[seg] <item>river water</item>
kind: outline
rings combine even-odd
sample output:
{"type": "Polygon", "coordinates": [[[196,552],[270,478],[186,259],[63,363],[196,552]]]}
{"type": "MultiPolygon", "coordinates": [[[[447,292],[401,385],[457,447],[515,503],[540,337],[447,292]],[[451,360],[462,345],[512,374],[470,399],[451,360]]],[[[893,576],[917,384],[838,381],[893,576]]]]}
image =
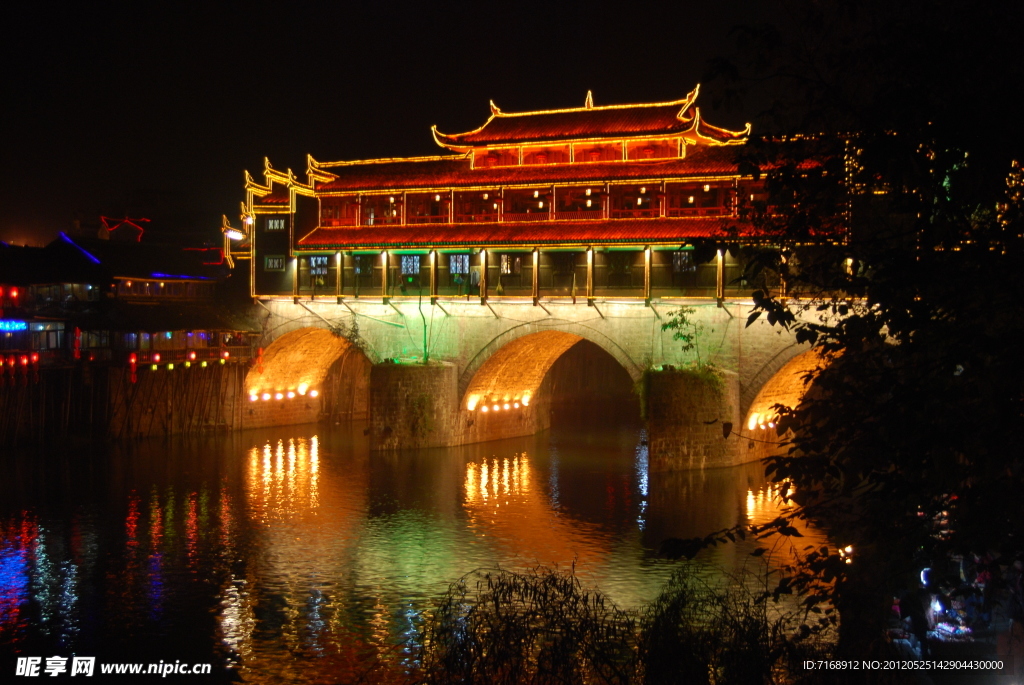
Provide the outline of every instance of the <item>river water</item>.
{"type": "MultiPolygon", "coordinates": [[[[0,674],[13,675],[17,656],[94,656],[98,662],[210,663],[213,680],[240,679],[256,683],[345,681],[358,675],[380,650],[397,656],[452,581],[478,568],[574,567],[583,584],[599,587],[621,608],[635,607],[655,599],[676,565],[656,554],[660,542],[669,537],[692,537],[747,521],[774,519],[780,507],[757,465],[705,471],[649,473],[643,428],[634,422],[599,420],[560,426],[531,437],[454,448],[389,454],[371,453],[361,425],[283,427],[194,440],[154,441],[98,452],[68,446],[57,454],[5,456],[0,484],[0,674]]],[[[705,561],[734,574],[754,563],[750,541],[711,549],[705,561]]]]}

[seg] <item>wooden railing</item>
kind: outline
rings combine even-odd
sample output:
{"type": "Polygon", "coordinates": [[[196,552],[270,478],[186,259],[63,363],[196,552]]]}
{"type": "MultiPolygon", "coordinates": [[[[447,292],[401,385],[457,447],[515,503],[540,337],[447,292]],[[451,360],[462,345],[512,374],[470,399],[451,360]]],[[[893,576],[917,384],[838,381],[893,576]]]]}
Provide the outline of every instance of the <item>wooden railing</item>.
{"type": "Polygon", "coordinates": [[[557,220],[593,220],[603,218],[603,211],[599,209],[595,210],[560,211],[555,212],[554,218],[557,220]]]}
{"type": "MultiPolygon", "coordinates": [[[[505,212],[499,216],[497,212],[482,214],[457,214],[450,218],[448,215],[405,216],[404,225],[462,223],[525,222],[556,220],[599,220],[605,218],[605,213],[599,209],[594,210],[560,211],[549,213],[544,211],[530,212],[505,212]]],[[[697,217],[732,216],[733,212],[730,207],[716,206],[714,207],[698,207],[668,208],[664,214],[668,217],[697,217]]],[[[642,218],[657,218],[661,216],[661,208],[651,207],[649,208],[613,209],[608,212],[608,218],[617,219],[642,218]]],[[[353,217],[342,219],[321,219],[321,227],[342,227],[359,225],[353,217]]],[[[372,225],[401,225],[403,221],[402,217],[382,216],[373,218],[372,225]]],[[[369,218],[364,217],[361,225],[371,225],[369,218]]]]}
{"type": "Polygon", "coordinates": [[[667,210],[667,216],[672,217],[701,216],[726,216],[731,214],[729,208],[720,206],[713,207],[699,207],[671,208],[667,210]]]}
{"type": "Polygon", "coordinates": [[[549,212],[539,211],[541,212],[529,212],[521,213],[505,212],[502,216],[502,222],[517,222],[540,221],[546,221],[550,219],[549,212]]]}
{"type": "Polygon", "coordinates": [[[495,211],[494,213],[480,214],[456,214],[454,217],[454,223],[473,223],[494,222],[498,222],[499,216],[495,211]]]}
{"type": "Polygon", "coordinates": [[[449,223],[449,216],[447,215],[427,216],[410,216],[406,217],[406,224],[438,224],[449,223]]]}
{"type": "Polygon", "coordinates": [[[610,214],[611,218],[655,218],[660,216],[660,209],[656,208],[650,208],[646,209],[611,209],[610,214]]]}

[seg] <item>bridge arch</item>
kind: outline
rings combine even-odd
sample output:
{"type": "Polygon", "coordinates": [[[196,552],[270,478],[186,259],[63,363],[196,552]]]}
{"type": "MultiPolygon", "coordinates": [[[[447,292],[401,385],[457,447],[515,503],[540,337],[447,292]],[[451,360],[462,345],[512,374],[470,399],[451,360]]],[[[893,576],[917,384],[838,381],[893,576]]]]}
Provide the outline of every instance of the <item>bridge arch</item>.
{"type": "MultiPolygon", "coordinates": [[[[557,327],[539,325],[530,323],[513,327],[493,338],[477,352],[460,374],[458,393],[464,408],[471,393],[495,392],[517,375],[522,375],[522,387],[538,388],[545,375],[557,359],[580,340],[592,342],[617,361],[635,383],[641,378],[644,369],[619,344],[609,337],[585,325],[569,324],[557,327]]],[[[513,390],[501,390],[503,394],[513,390]]]]}
{"type": "Polygon", "coordinates": [[[256,364],[245,377],[243,390],[249,398],[248,426],[284,425],[310,422],[333,415],[362,416],[366,411],[366,394],[370,362],[359,348],[347,339],[320,327],[306,327],[287,332],[277,338],[264,350],[261,362],[256,364]]]}
{"type": "Polygon", "coordinates": [[[779,440],[775,431],[774,419],[777,412],[775,405],[782,405],[792,408],[796,408],[812,388],[813,376],[829,362],[818,349],[810,349],[791,357],[765,382],[746,410],[740,430],[745,435],[754,439],[744,460],[754,460],[775,455],[778,450],[779,440]]]}

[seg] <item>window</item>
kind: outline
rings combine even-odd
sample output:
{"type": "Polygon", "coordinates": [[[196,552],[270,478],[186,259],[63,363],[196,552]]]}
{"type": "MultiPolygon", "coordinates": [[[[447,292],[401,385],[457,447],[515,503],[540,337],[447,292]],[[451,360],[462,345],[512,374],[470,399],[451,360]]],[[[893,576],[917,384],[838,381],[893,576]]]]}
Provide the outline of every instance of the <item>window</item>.
{"type": "Polygon", "coordinates": [[[266,226],[266,230],[271,231],[283,231],[286,227],[286,219],[283,217],[271,217],[267,219],[266,226]]]}
{"type": "Polygon", "coordinates": [[[264,269],[266,271],[285,271],[285,257],[282,255],[270,255],[265,256],[264,269]]]}
{"type": "Polygon", "coordinates": [[[326,276],[328,273],[328,256],[311,256],[309,259],[309,270],[311,276],[326,276]]]}
{"type": "Polygon", "coordinates": [[[677,251],[673,253],[673,273],[688,273],[696,271],[696,265],[693,260],[691,251],[677,251]]]}
{"type": "Polygon", "coordinates": [[[469,273],[469,259],[470,255],[466,254],[452,254],[449,259],[449,268],[450,274],[454,275],[456,274],[465,275],[469,273]]]}
{"type": "Polygon", "coordinates": [[[419,255],[401,255],[401,271],[402,275],[418,275],[420,271],[420,259],[419,255]]]}
{"type": "Polygon", "coordinates": [[[373,270],[373,255],[356,255],[354,259],[354,271],[356,275],[361,275],[372,274],[373,270]]]}
{"type": "Polygon", "coordinates": [[[501,255],[500,268],[500,273],[503,275],[519,275],[521,272],[521,265],[522,261],[520,256],[517,256],[505,254],[501,255]]]}

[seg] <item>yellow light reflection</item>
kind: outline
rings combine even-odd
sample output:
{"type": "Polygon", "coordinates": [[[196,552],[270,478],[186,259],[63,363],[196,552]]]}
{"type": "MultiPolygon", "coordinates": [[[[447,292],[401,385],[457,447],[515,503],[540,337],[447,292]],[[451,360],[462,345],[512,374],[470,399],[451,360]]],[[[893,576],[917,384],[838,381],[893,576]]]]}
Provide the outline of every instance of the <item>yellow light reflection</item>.
{"type": "Polygon", "coordinates": [[[607,539],[592,523],[565,518],[560,512],[553,510],[543,488],[534,488],[530,459],[526,453],[517,453],[510,457],[483,459],[465,464],[464,507],[469,515],[470,526],[479,539],[486,539],[506,549],[499,553],[508,554],[523,564],[568,565],[576,561],[581,567],[598,568],[605,557],[610,554],[613,542],[607,539]]]}

